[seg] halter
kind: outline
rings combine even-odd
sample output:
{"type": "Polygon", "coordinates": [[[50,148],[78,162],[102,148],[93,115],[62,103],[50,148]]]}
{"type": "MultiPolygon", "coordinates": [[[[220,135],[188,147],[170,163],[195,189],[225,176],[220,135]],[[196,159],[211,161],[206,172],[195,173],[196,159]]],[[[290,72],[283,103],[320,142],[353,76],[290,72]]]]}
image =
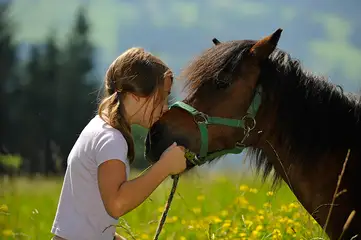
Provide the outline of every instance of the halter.
{"type": "Polygon", "coordinates": [[[187,149],[185,156],[188,161],[195,165],[201,165],[208,161],[226,154],[230,153],[234,154],[238,154],[242,152],[246,147],[243,142],[249,135],[250,131],[254,129],[256,125],[255,117],[258,111],[259,107],[261,103],[261,86],[258,86],[252,101],[247,111],[247,114],[240,119],[235,119],[209,116],[205,113],[201,112],[189,105],[183,102],[179,101],[176,102],[169,108],[178,107],[184,110],[194,116],[194,120],[197,124],[200,131],[201,137],[201,144],[200,151],[199,155],[187,149]],[[208,153],[208,125],[222,125],[244,129],[244,137],[240,142],[236,142],[234,148],[230,149],[226,149],[208,153]],[[246,119],[250,119],[252,122],[250,127],[246,123],[246,119]],[[196,120],[197,116],[200,120],[196,120]]]}

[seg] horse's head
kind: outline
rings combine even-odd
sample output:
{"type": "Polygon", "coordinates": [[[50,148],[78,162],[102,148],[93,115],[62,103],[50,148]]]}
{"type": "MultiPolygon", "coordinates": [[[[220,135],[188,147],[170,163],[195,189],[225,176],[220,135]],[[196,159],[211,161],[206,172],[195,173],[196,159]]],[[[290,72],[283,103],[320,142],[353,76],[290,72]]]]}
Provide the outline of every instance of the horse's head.
{"type": "Polygon", "coordinates": [[[187,85],[191,91],[189,96],[184,101],[175,103],[151,128],[146,139],[146,158],[151,162],[156,162],[164,150],[174,142],[187,148],[188,168],[214,159],[226,153],[240,153],[244,147],[252,145],[256,138],[249,132],[255,128],[256,123],[255,119],[261,99],[261,90],[258,83],[262,62],[267,59],[276,47],[283,29],[279,29],[272,34],[258,41],[245,40],[241,41],[234,41],[221,43],[217,39],[213,39],[214,46],[208,49],[193,62],[184,72],[187,80],[187,85]]]}

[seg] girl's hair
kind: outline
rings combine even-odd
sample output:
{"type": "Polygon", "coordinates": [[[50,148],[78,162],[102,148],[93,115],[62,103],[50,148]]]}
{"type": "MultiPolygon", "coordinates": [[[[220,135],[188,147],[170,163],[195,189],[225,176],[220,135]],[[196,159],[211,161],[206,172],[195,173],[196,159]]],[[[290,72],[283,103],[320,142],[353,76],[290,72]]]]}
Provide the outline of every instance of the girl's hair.
{"type": "MultiPolygon", "coordinates": [[[[164,93],[163,89],[165,77],[172,71],[158,58],[141,48],[130,48],[114,60],[107,71],[104,81],[104,95],[98,107],[98,113],[101,118],[114,128],[120,131],[126,139],[128,146],[128,152],[127,156],[131,164],[135,157],[135,148],[130,124],[126,118],[125,108],[123,102],[125,94],[130,93],[140,97],[147,97],[156,96],[154,104],[163,104],[162,99],[164,99],[164,93]],[[107,119],[104,118],[104,113],[107,117],[107,119]]],[[[153,112],[152,110],[151,118],[153,118],[153,112]]]]}

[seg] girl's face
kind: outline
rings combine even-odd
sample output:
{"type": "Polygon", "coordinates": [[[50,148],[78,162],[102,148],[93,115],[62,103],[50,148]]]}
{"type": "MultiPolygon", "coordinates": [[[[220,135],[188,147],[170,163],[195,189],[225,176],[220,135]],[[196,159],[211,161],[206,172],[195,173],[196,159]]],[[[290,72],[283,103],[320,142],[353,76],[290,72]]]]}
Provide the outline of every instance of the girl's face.
{"type": "Polygon", "coordinates": [[[148,101],[143,105],[144,107],[142,110],[144,111],[142,115],[140,116],[142,120],[141,119],[141,124],[143,127],[150,128],[168,109],[168,98],[170,94],[173,81],[171,72],[165,77],[164,82],[164,86],[158,91],[162,91],[164,92],[159,92],[153,96],[149,99],[143,99],[144,101],[148,101]]]}

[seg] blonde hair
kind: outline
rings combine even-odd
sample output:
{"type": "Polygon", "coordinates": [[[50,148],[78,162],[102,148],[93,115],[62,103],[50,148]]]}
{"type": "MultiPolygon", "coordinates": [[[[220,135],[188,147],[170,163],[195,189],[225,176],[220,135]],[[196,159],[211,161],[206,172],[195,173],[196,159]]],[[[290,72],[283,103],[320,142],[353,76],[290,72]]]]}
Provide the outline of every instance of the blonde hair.
{"type": "MultiPolygon", "coordinates": [[[[164,80],[166,75],[169,74],[170,70],[161,60],[142,48],[130,48],[115,59],[108,69],[104,81],[104,95],[98,107],[98,113],[100,117],[114,128],[118,129],[122,133],[126,140],[128,145],[128,158],[131,164],[133,162],[135,155],[135,149],[130,123],[127,121],[125,109],[123,102],[125,93],[130,93],[142,97],[149,97],[157,95],[157,100],[154,104],[161,104],[160,100],[163,99],[163,91],[159,91],[164,85],[164,80]],[[103,118],[106,111],[107,119],[103,118]]],[[[153,110],[152,112],[151,117],[153,117],[153,110]]]]}

